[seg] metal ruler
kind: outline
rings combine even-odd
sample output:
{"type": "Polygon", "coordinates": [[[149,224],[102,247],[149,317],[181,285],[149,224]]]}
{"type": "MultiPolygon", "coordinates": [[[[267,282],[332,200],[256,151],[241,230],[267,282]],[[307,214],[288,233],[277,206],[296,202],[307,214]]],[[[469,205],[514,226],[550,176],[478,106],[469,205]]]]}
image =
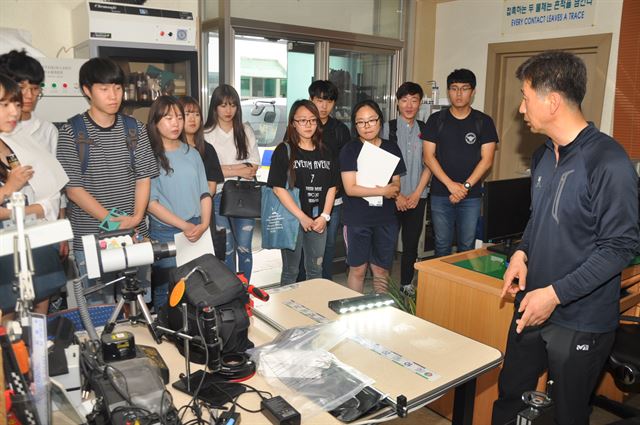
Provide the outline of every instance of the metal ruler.
{"type": "Polygon", "coordinates": [[[33,374],[34,390],[34,399],[40,421],[43,425],[51,423],[50,418],[50,400],[49,387],[48,364],[47,335],[47,321],[45,315],[30,313],[30,320],[31,324],[30,355],[33,374]]]}

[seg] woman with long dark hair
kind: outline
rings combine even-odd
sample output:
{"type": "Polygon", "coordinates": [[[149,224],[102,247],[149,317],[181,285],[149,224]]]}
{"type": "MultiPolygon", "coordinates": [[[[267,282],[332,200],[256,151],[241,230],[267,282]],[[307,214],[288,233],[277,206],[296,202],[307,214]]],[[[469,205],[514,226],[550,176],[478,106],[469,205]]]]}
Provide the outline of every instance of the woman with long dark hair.
{"type": "Polygon", "coordinates": [[[352,113],[352,124],[357,132],[357,137],[344,146],[340,154],[340,169],[345,194],[343,208],[344,231],[347,248],[347,262],[350,266],[347,283],[348,287],[359,292],[363,292],[364,278],[369,264],[373,274],[373,288],[376,293],[387,291],[387,282],[393,259],[399,228],[394,200],[400,192],[400,174],[407,171],[398,145],[380,137],[383,120],[383,114],[378,104],[371,100],[363,100],[354,106],[352,113]],[[366,167],[366,164],[359,164],[358,159],[363,146],[368,143],[398,157],[399,161],[387,185],[380,187],[365,187],[358,184],[356,176],[360,166],[366,167]],[[381,206],[372,205],[363,197],[380,196],[384,199],[381,206]]]}
{"type": "Polygon", "coordinates": [[[330,151],[322,144],[322,130],[319,126],[320,118],[317,108],[314,103],[308,100],[298,100],[291,107],[285,139],[274,151],[269,173],[268,183],[280,201],[298,220],[300,224],[295,250],[281,249],[282,265],[281,285],[295,283],[299,272],[301,255],[304,249],[304,265],[307,279],[322,278],[322,264],[326,240],[326,227],[329,220],[335,197],[338,174],[337,167],[330,151]],[[299,189],[300,208],[286,189],[288,182],[299,189]]]}
{"type": "MultiPolygon", "coordinates": [[[[242,123],[242,114],[240,100],[237,92],[232,86],[224,84],[215,89],[211,98],[207,120],[204,126],[204,139],[215,148],[220,162],[225,180],[240,178],[244,180],[253,180],[260,164],[260,156],[255,136],[250,126],[242,123]]],[[[226,241],[225,264],[234,272],[242,272],[247,279],[251,278],[252,264],[251,242],[256,219],[220,216],[221,185],[214,197],[214,205],[217,230],[226,230],[226,241]]]]}
{"type": "MultiPolygon", "coordinates": [[[[182,232],[190,242],[196,242],[208,228],[211,215],[211,200],[204,166],[198,151],[189,147],[184,132],[184,111],[181,104],[170,96],[160,96],[150,107],[147,127],[152,149],[160,165],[160,175],[151,180],[151,190],[148,211],[150,215],[150,234],[152,239],[162,242],[174,241],[174,234],[182,232]]],[[[156,310],[166,304],[168,295],[169,270],[177,265],[174,257],[157,260],[153,266],[153,302],[156,310]]]]}

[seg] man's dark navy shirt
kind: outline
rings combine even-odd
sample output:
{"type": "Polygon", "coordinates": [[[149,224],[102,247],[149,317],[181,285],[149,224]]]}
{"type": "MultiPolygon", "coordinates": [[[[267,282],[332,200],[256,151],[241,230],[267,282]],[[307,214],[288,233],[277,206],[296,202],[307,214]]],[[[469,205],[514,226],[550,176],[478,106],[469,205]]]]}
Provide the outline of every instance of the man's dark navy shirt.
{"type": "Polygon", "coordinates": [[[637,183],[638,177],[625,151],[615,140],[601,132],[590,123],[570,144],[560,148],[557,165],[553,143],[549,140],[534,154],[532,164],[532,206],[531,216],[519,248],[526,252],[528,259],[528,271],[525,291],[518,293],[517,302],[521,301],[526,292],[552,285],[561,303],[549,317],[550,322],[578,331],[599,333],[613,331],[618,325],[620,290],[620,274],[633,257],[639,240],[637,183]]]}

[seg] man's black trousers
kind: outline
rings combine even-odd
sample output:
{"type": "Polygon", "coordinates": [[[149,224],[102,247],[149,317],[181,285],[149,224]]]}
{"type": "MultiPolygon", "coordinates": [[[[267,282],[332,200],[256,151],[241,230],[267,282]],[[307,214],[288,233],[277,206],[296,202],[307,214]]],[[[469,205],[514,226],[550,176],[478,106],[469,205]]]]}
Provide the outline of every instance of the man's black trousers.
{"type": "Polygon", "coordinates": [[[520,316],[515,312],[509,331],[507,345],[503,366],[499,379],[499,398],[494,403],[492,425],[500,425],[514,423],[517,413],[526,408],[520,397],[526,391],[535,390],[538,379],[542,372],[547,369],[553,384],[550,395],[555,406],[555,423],[563,425],[568,424],[588,424],[591,410],[589,400],[601,375],[602,369],[611,351],[615,336],[615,331],[604,333],[580,332],[551,323],[525,329],[519,335],[515,332],[516,326],[515,319],[520,316]]]}
{"type": "Polygon", "coordinates": [[[417,258],[417,254],[419,239],[424,228],[424,217],[427,198],[420,198],[416,207],[405,211],[398,211],[398,216],[401,229],[402,248],[401,265],[401,274],[400,281],[401,285],[407,285],[411,284],[414,276],[414,266],[417,258]]]}

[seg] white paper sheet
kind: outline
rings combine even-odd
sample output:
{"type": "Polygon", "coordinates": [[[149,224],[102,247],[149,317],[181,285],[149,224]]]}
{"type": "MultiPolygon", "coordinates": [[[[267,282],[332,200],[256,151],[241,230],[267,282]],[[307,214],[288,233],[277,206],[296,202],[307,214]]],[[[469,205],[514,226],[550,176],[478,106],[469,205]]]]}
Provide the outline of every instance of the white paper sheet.
{"type": "Polygon", "coordinates": [[[197,242],[193,243],[187,239],[183,232],[175,234],[174,238],[176,249],[176,262],[178,267],[179,267],[188,262],[205,254],[209,253],[214,254],[212,238],[210,229],[207,229],[199,239],[197,242]]]}
{"type": "MultiPolygon", "coordinates": [[[[363,147],[358,157],[357,162],[358,170],[356,174],[356,184],[365,187],[369,187],[386,186],[391,178],[400,158],[368,142],[364,142],[363,147]]],[[[362,198],[368,201],[370,206],[382,206],[383,200],[383,196],[372,196],[362,198]]]]}

